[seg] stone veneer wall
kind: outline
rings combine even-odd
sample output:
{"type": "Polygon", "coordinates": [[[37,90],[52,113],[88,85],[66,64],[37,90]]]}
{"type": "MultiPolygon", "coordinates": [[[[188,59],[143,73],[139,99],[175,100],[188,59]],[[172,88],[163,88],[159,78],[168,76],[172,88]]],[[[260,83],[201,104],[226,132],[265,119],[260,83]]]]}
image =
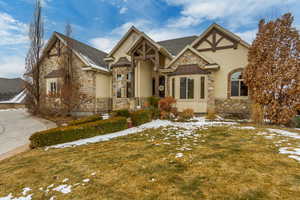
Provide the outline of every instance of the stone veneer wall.
{"type": "Polygon", "coordinates": [[[172,68],[176,68],[180,65],[193,64],[198,64],[200,67],[206,65],[204,64],[208,64],[207,62],[194,53],[190,50],[188,50],[180,56],[172,65],[172,68]]]}
{"type": "MultiPolygon", "coordinates": [[[[95,72],[89,71],[83,71],[82,68],[84,64],[77,56],[73,55],[73,64],[75,71],[74,76],[77,81],[81,84],[80,91],[84,93],[88,96],[88,101],[80,105],[80,106],[75,112],[86,112],[91,113],[95,112],[96,108],[96,101],[95,97],[96,93],[96,83],[95,72]]],[[[55,56],[49,57],[46,55],[41,63],[40,85],[41,95],[41,101],[42,105],[46,108],[51,109],[51,103],[54,100],[47,97],[46,85],[47,83],[44,77],[48,74],[54,70],[59,69],[60,67],[62,56],[55,56]]],[[[50,53],[52,55],[57,53],[56,46],[58,44],[55,44],[50,53]]]]}
{"type": "Polygon", "coordinates": [[[128,81],[127,78],[127,74],[131,71],[130,68],[131,67],[127,67],[123,66],[125,67],[113,67],[112,70],[112,77],[113,75],[112,82],[112,109],[115,110],[126,109],[130,109],[131,105],[131,101],[130,98],[126,98],[127,94],[127,89],[126,91],[128,81]],[[123,91],[125,96],[121,98],[117,98],[117,88],[122,88],[123,91]],[[122,80],[117,80],[117,75],[119,74],[123,75],[122,80]]]}
{"type": "Polygon", "coordinates": [[[207,112],[210,113],[214,113],[215,111],[215,94],[214,96],[215,90],[215,74],[213,73],[211,73],[207,75],[207,94],[208,92],[207,97],[207,112]]]}
{"type": "Polygon", "coordinates": [[[246,119],[250,117],[251,107],[251,101],[248,99],[234,99],[228,98],[226,99],[216,99],[215,102],[216,109],[216,113],[223,117],[225,117],[232,118],[230,117],[236,118],[236,117],[240,118],[244,118],[246,119]]]}

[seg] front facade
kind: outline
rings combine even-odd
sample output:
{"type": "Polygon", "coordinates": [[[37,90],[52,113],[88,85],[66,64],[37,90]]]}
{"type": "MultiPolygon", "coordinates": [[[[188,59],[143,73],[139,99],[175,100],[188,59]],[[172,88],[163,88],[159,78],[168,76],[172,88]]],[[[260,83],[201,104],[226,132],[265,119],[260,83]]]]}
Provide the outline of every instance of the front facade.
{"type": "MultiPolygon", "coordinates": [[[[248,44],[232,33],[216,24],[212,24],[204,33],[199,36],[193,36],[158,42],[153,41],[149,36],[132,26],[110,53],[103,56],[96,57],[93,63],[84,63],[78,64],[79,78],[83,79],[83,87],[91,94],[92,98],[89,106],[82,106],[81,112],[100,112],[106,110],[130,109],[134,110],[142,107],[148,97],[153,96],[161,97],[172,96],[177,100],[177,108],[181,111],[187,108],[191,108],[197,113],[203,113],[214,112],[222,114],[244,114],[245,117],[249,114],[249,110],[248,88],[243,84],[242,73],[247,64],[248,44]],[[95,64],[98,60],[103,60],[95,66],[95,64]]],[[[47,85],[47,76],[54,67],[51,64],[46,67],[50,71],[44,72],[45,76],[44,84],[47,85]]],[[[90,55],[79,56],[83,53],[78,56],[79,63],[90,55]]],[[[50,86],[44,86],[51,89],[51,83],[50,86]]]]}

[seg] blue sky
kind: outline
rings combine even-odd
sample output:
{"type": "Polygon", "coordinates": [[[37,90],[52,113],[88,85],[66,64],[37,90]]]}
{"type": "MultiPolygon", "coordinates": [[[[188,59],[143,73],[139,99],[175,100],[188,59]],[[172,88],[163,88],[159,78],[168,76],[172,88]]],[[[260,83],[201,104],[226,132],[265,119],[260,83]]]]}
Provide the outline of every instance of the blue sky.
{"type": "MultiPolygon", "coordinates": [[[[45,40],[49,39],[53,31],[64,32],[64,27],[67,21],[73,25],[73,32],[72,36],[77,39],[107,52],[112,48],[114,44],[118,41],[131,25],[135,26],[146,33],[156,41],[191,35],[198,35],[212,23],[216,22],[235,33],[241,36],[246,41],[251,42],[255,36],[259,19],[263,18],[270,19],[277,17],[286,12],[292,12],[295,17],[295,26],[300,27],[300,6],[300,0],[43,0],[43,10],[45,25],[45,40]]],[[[32,17],[35,0],[0,0],[0,77],[16,77],[21,76],[24,71],[24,60],[28,46],[27,29],[32,17]]]]}

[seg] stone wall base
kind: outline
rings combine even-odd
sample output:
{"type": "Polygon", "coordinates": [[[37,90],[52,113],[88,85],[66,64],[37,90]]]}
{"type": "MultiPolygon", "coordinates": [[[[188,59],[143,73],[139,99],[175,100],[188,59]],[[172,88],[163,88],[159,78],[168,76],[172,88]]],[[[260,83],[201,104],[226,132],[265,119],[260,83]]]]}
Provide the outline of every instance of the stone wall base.
{"type": "Polygon", "coordinates": [[[7,103],[1,103],[0,106],[0,110],[7,109],[16,109],[25,108],[25,105],[23,104],[7,103]]]}
{"type": "Polygon", "coordinates": [[[229,99],[216,99],[215,102],[215,109],[216,113],[222,117],[227,118],[233,118],[246,119],[250,118],[251,107],[251,103],[249,99],[233,99],[227,98],[229,99]]]}

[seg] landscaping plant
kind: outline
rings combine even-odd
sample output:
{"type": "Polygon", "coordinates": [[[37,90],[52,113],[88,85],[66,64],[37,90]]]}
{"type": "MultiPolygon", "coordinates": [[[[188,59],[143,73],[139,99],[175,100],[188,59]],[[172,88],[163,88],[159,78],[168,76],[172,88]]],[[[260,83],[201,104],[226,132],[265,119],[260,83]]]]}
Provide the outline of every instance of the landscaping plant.
{"type": "Polygon", "coordinates": [[[187,109],[183,110],[180,114],[179,112],[179,120],[184,121],[186,121],[192,119],[194,116],[194,110],[192,109],[187,109]]]}
{"type": "Polygon", "coordinates": [[[244,72],[243,77],[248,87],[253,102],[258,104],[265,109],[263,109],[265,119],[269,119],[271,123],[278,124],[288,124],[296,114],[300,101],[300,40],[299,33],[293,26],[294,17],[289,13],[288,13],[275,20],[266,23],[265,20],[261,20],[259,24],[259,30],[256,38],[253,42],[249,49],[248,58],[248,63],[249,63],[244,72]]]}
{"type": "Polygon", "coordinates": [[[159,104],[160,113],[161,119],[174,119],[178,114],[177,108],[175,107],[176,101],[176,99],[172,97],[166,97],[162,99],[161,99],[158,104],[159,104]]]}
{"type": "Polygon", "coordinates": [[[138,126],[145,123],[150,122],[152,118],[151,119],[151,114],[150,110],[137,110],[139,111],[132,112],[131,115],[131,119],[132,123],[134,126],[138,126]]]}
{"type": "Polygon", "coordinates": [[[110,119],[97,121],[75,126],[60,127],[43,131],[38,132],[34,134],[30,137],[30,143],[31,141],[30,147],[33,148],[48,146],[69,142],[75,141],[81,139],[93,137],[98,135],[102,135],[107,133],[111,133],[126,129],[127,127],[127,119],[123,117],[116,117],[110,119]]]}

